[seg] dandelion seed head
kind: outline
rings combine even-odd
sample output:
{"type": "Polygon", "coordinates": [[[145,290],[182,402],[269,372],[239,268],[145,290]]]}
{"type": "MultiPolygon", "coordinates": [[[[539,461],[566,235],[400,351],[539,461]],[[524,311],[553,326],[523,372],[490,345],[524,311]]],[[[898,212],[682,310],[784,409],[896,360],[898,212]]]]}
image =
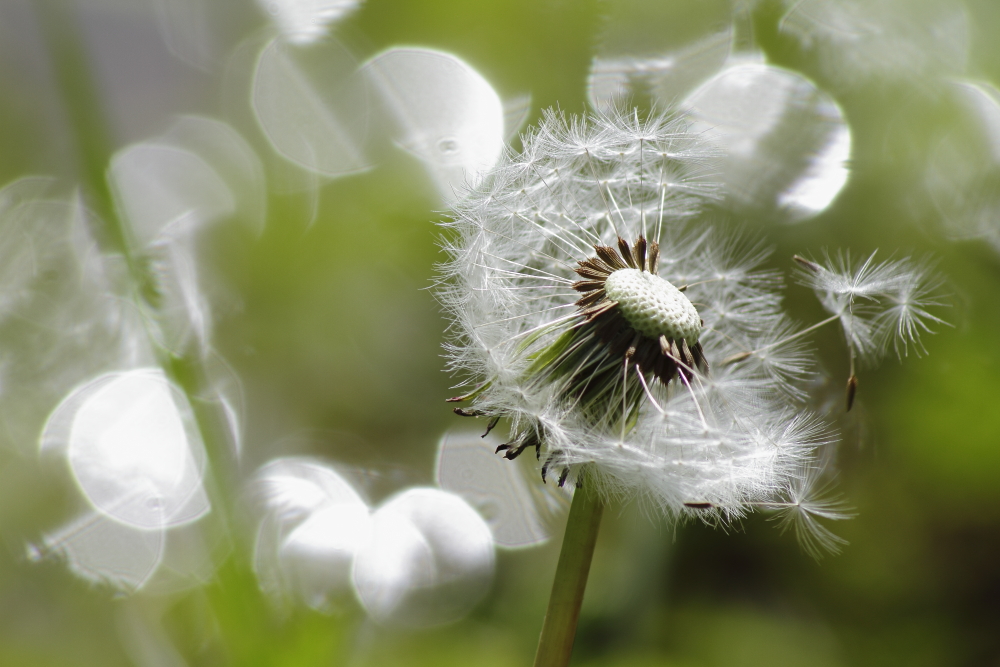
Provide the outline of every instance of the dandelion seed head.
{"type": "Polygon", "coordinates": [[[608,498],[641,498],[672,519],[695,518],[722,525],[788,493],[794,471],[826,441],[816,435],[822,430],[801,403],[812,366],[808,348],[792,334],[797,330],[781,309],[781,277],[760,267],[769,252],[760,245],[711,227],[698,217],[705,204],[718,196],[711,179],[716,154],[681,123],[665,114],[641,118],[633,111],[614,111],[577,119],[548,111],[539,126],[524,137],[522,153],[510,153],[454,206],[445,243],[449,256],[437,294],[452,318],[446,348],[451,370],[460,377],[462,414],[507,419],[511,436],[497,451],[510,460],[527,451],[536,455],[543,477],[557,482],[594,484],[608,498]]]}

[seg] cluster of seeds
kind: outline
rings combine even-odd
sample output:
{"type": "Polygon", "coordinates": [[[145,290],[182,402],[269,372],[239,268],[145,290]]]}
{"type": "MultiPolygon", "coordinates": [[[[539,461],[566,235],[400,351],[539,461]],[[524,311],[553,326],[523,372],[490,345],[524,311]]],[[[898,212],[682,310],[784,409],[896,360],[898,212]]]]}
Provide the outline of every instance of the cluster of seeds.
{"type": "Polygon", "coordinates": [[[895,343],[905,349],[934,318],[923,307],[935,304],[925,272],[910,260],[853,266],[849,260],[807,264],[803,282],[815,290],[832,317],[800,330],[783,311],[780,274],[759,268],[769,253],[729,232],[712,228],[700,218],[702,206],[717,193],[708,176],[715,154],[675,119],[616,113],[580,119],[549,112],[538,127],[523,138],[523,152],[511,154],[454,206],[446,248],[452,258],[444,267],[439,296],[451,316],[451,340],[446,346],[452,371],[462,376],[459,414],[489,418],[488,430],[503,422],[510,435],[497,450],[510,460],[533,448],[538,456],[543,480],[550,469],[559,469],[559,484],[584,475],[605,495],[647,499],[669,517],[727,522],[760,508],[780,512],[802,528],[807,547],[835,548],[837,540],[814,517],[840,518],[832,505],[815,495],[833,438],[827,420],[808,409],[816,361],[804,338],[815,327],[840,321],[851,353],[854,390],[853,357],[895,343]]]}

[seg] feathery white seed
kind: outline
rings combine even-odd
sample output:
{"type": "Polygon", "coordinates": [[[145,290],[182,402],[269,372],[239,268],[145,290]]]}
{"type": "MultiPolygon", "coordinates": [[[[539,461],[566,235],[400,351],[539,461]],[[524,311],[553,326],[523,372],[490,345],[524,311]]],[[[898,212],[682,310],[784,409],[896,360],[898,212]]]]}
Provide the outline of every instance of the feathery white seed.
{"type": "Polygon", "coordinates": [[[689,299],[673,285],[659,276],[637,269],[628,268],[615,271],[606,279],[605,291],[609,299],[618,302],[619,310],[632,327],[644,336],[655,339],[662,335],[676,340],[685,339],[691,346],[697,342],[701,331],[701,318],[689,299]]]}

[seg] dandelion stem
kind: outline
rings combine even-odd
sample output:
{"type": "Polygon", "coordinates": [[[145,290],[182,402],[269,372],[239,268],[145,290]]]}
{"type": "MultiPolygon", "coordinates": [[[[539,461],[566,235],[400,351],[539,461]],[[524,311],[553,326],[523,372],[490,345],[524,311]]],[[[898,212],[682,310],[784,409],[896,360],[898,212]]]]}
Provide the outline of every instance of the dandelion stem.
{"type": "Polygon", "coordinates": [[[534,667],[563,667],[568,665],[572,650],[580,611],[603,510],[603,504],[592,482],[576,489],[572,503],[547,611],[545,616],[534,663],[534,667]]]}
{"type": "MultiPolygon", "coordinates": [[[[101,217],[111,217],[113,210],[112,197],[104,175],[111,152],[111,132],[105,120],[106,112],[98,93],[95,78],[88,64],[86,49],[80,34],[79,17],[71,3],[50,0],[36,4],[36,11],[46,48],[58,86],[74,144],[77,172],[83,184],[88,203],[101,217]]],[[[112,229],[113,242],[122,246],[120,250],[127,251],[124,239],[119,230],[112,229]]]]}
{"type": "MultiPolygon", "coordinates": [[[[53,66],[77,152],[77,167],[87,205],[97,213],[101,223],[101,238],[110,248],[123,256],[127,267],[133,299],[136,305],[157,312],[157,308],[148,300],[149,290],[157,280],[129,244],[125,221],[118,215],[105,172],[112,153],[111,132],[106,120],[107,112],[100,98],[81,32],[80,21],[71,4],[55,0],[48,0],[39,4],[38,14],[48,54],[53,66]]],[[[231,498],[235,497],[236,481],[231,453],[224,444],[225,418],[199,397],[208,392],[204,369],[197,359],[176,355],[154,344],[157,360],[168,377],[184,391],[194,412],[196,424],[204,443],[212,474],[204,480],[214,510],[226,526],[233,526],[231,498]]]]}

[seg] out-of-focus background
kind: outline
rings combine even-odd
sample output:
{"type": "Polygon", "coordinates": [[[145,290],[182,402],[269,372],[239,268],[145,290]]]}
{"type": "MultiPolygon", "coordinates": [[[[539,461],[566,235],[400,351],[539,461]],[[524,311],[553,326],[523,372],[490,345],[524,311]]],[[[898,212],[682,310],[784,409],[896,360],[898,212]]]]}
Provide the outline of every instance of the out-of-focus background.
{"type": "MultiPolygon", "coordinates": [[[[625,99],[643,109],[677,106],[728,155],[719,170],[727,195],[704,218],[775,249],[766,265],[790,274],[792,255],[850,248],[853,257],[928,256],[945,279],[947,325],[924,338],[927,350],[862,370],[855,410],[841,414],[847,357],[833,328],[813,337],[831,381],[815,386],[839,425],[838,490],[858,516],[829,527],[849,542],[841,554],[814,560],[763,516],[723,529],[668,525],[647,508],[630,504],[608,508],[602,527],[574,654],[574,665],[701,666],[1000,665],[1000,217],[1000,6],[992,0],[530,1],[253,0],[5,0],[0,9],[0,663],[6,665],[524,665],[532,659],[554,569],[568,496],[538,482],[528,462],[500,465],[477,442],[484,426],[452,415],[441,345],[447,324],[432,293],[443,219],[463,180],[481,172],[550,106],[578,114],[625,99]]],[[[800,322],[824,317],[812,294],[788,280],[787,305],[800,322]]]]}

